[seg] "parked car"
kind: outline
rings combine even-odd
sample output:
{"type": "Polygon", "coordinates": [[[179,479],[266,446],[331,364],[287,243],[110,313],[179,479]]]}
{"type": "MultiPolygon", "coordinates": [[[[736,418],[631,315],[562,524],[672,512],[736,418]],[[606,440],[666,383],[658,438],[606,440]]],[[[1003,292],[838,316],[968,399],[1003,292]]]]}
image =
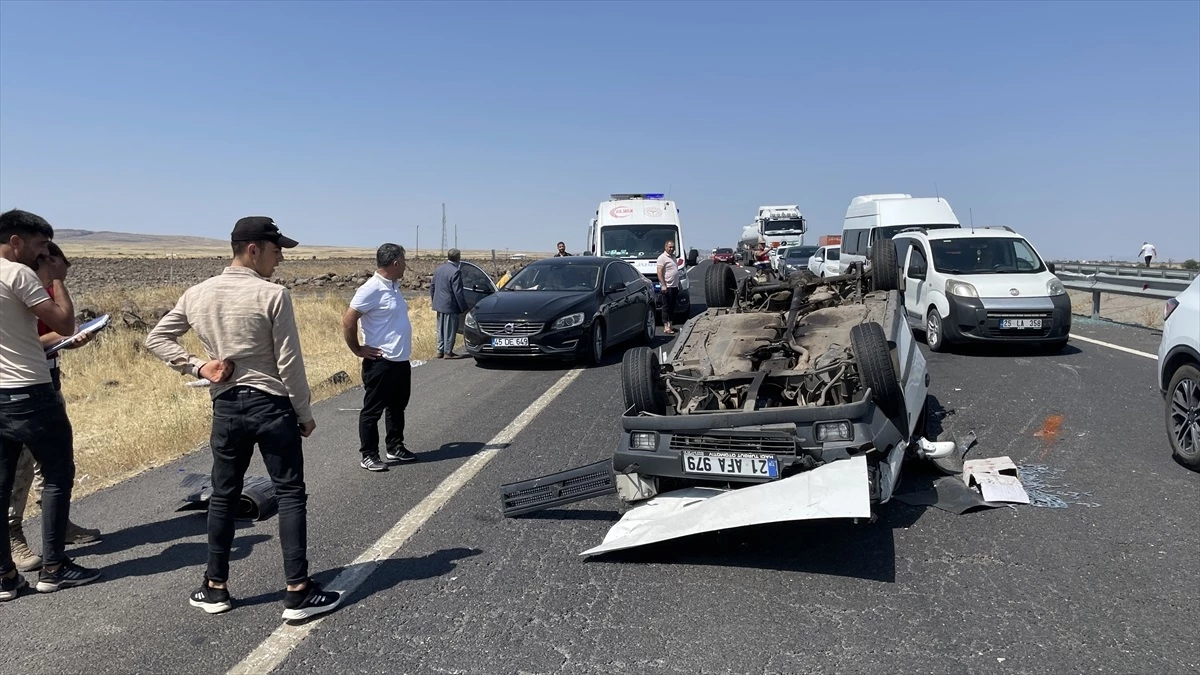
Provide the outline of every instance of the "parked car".
{"type": "Polygon", "coordinates": [[[627,262],[614,258],[586,256],[541,259],[529,264],[513,275],[503,287],[477,302],[465,318],[463,331],[467,352],[478,361],[515,356],[541,356],[571,360],[581,358],[592,364],[598,363],[608,347],[633,339],[649,344],[655,336],[656,311],[652,283],[627,262]]]}
{"type": "Polygon", "coordinates": [[[1158,354],[1158,385],[1165,398],[1166,428],[1173,455],[1179,463],[1200,472],[1200,277],[1197,277],[1178,297],[1167,301],[1164,311],[1165,319],[1158,354]]]}
{"type": "Polygon", "coordinates": [[[713,250],[710,260],[714,263],[727,263],[731,264],[735,262],[735,254],[732,248],[717,248],[713,250]]]}
{"type": "Polygon", "coordinates": [[[896,233],[889,242],[879,241],[886,270],[876,270],[877,281],[899,286],[906,316],[915,328],[923,328],[931,351],[942,351],[955,342],[1034,342],[1053,351],[1067,344],[1072,321],[1071,302],[1062,283],[1028,240],[1008,227],[978,227],[969,229],[937,229],[913,228],[896,233]]]}
{"type": "Polygon", "coordinates": [[[832,276],[840,275],[842,268],[840,261],[840,245],[820,246],[815,254],[808,260],[807,267],[813,274],[819,277],[832,276]]]}
{"type": "Polygon", "coordinates": [[[815,246],[800,245],[788,247],[782,258],[780,259],[779,268],[780,275],[786,278],[796,271],[802,270],[807,268],[809,259],[819,248],[815,246]]]}

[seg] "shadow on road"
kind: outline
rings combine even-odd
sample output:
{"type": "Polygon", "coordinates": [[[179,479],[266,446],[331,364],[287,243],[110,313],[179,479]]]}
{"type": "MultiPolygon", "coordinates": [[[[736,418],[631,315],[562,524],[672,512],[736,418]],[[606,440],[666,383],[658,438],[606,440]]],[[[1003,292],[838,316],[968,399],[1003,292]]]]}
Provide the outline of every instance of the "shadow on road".
{"type": "MultiPolygon", "coordinates": [[[[1069,356],[1084,353],[1079,348],[1069,343],[1060,349],[1053,349],[1043,348],[1035,343],[978,344],[972,343],[946,345],[946,351],[942,354],[964,356],[997,358],[1032,357],[1048,357],[1069,356]]],[[[924,335],[920,334],[921,342],[925,344],[924,335]]]]}
{"type": "MultiPolygon", "coordinates": [[[[416,463],[425,463],[457,459],[473,455],[486,446],[482,442],[451,442],[444,444],[435,450],[424,452],[416,452],[418,459],[416,463]]],[[[413,463],[396,461],[387,462],[392,466],[413,463]]]]}

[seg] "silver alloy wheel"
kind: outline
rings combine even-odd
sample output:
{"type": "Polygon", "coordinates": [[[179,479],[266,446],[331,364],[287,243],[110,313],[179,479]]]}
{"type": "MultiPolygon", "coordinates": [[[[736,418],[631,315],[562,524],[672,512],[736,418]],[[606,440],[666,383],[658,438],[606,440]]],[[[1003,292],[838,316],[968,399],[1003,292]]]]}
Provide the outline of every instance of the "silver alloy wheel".
{"type": "Polygon", "coordinates": [[[1181,455],[1195,458],[1200,451],[1200,383],[1187,377],[1180,379],[1171,393],[1171,432],[1181,455]]]}
{"type": "Polygon", "coordinates": [[[655,313],[652,307],[647,311],[647,315],[645,329],[647,340],[652,341],[655,336],[656,328],[655,313]]]}
{"type": "Polygon", "coordinates": [[[927,318],[926,337],[927,344],[932,348],[936,348],[941,340],[941,320],[936,309],[930,311],[927,318]]]}
{"type": "Polygon", "coordinates": [[[593,354],[593,362],[599,363],[603,357],[604,345],[604,336],[602,324],[598,323],[594,324],[592,332],[593,334],[592,346],[593,354]]]}

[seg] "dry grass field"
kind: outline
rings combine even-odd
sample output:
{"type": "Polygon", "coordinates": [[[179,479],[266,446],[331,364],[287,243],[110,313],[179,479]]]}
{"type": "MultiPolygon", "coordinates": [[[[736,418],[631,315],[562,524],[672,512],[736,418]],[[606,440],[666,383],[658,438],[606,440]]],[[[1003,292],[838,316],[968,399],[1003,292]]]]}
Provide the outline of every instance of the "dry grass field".
{"type": "MultiPolygon", "coordinates": [[[[62,361],[63,391],[74,430],[77,471],[76,497],[83,495],[183,455],[207,440],[212,406],[207,388],[185,386],[192,378],[177,374],[141,347],[147,330],[130,328],[117,319],[86,346],[64,352],[62,361]]],[[[358,359],[349,352],[341,337],[340,321],[354,288],[322,293],[311,292],[293,296],[308,377],[316,400],[331,397],[361,383],[358,359]],[[327,381],[340,370],[349,375],[349,381],[334,385],[327,381]]],[[[184,287],[109,287],[93,290],[81,287],[73,293],[76,305],[96,308],[103,312],[115,312],[120,308],[172,307],[184,287]]],[[[427,298],[415,298],[409,302],[414,332],[414,358],[427,360],[435,351],[435,318],[427,298]]],[[[204,355],[196,337],[189,332],[183,342],[194,353],[204,355]]]]}
{"type": "MultiPolygon", "coordinates": [[[[1102,293],[1101,298],[1101,318],[1118,322],[1144,326],[1154,329],[1162,329],[1164,321],[1163,317],[1164,301],[1158,299],[1102,293]]],[[[1072,304],[1073,314],[1089,316],[1091,312],[1092,296],[1091,292],[1075,291],[1068,291],[1072,304]]]]}

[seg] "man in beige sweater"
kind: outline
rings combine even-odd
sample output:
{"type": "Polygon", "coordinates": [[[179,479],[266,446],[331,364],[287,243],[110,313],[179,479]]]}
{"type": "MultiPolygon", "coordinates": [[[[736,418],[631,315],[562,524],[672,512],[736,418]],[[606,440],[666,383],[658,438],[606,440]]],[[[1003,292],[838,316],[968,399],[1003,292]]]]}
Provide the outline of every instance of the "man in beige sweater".
{"type": "Polygon", "coordinates": [[[323,591],[308,575],[306,504],[302,442],[316,427],[310,407],[310,394],[289,290],[269,280],[287,248],[297,246],[297,241],[283,236],[271,218],[256,216],[239,219],[232,233],[233,262],[222,273],[188,289],[145,339],[146,347],[175,370],[208,380],[214,405],[210,444],[213,455],[212,488],[208,514],[209,561],[203,584],[189,597],[189,603],[211,614],[227,611],[233,607],[227,584],[236,513],[246,470],[257,444],[277,495],[280,538],[287,586],[283,619],[302,619],[333,610],[340,604],[341,593],[323,591]],[[195,330],[206,350],[206,359],[190,355],[177,340],[190,329],[195,330]]]}

